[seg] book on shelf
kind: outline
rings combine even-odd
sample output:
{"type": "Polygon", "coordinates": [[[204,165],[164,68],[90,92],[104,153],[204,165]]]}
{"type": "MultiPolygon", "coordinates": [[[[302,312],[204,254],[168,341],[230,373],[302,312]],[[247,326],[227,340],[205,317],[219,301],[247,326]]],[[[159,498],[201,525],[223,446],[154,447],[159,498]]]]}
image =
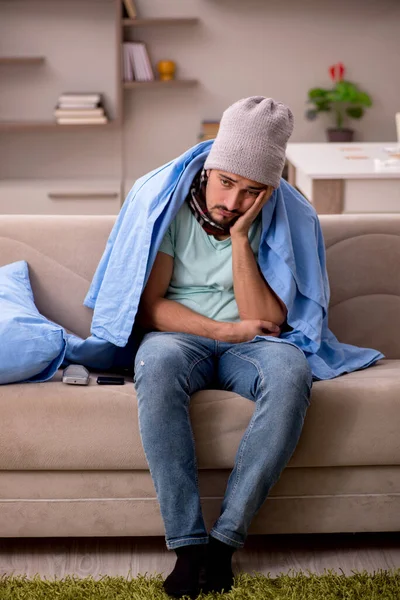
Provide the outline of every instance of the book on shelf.
{"type": "Polygon", "coordinates": [[[130,46],[130,55],[132,63],[134,80],[139,81],[152,81],[155,79],[153,70],[149,56],[146,46],[143,42],[133,42],[130,46]]]}
{"type": "Polygon", "coordinates": [[[123,0],[122,4],[124,9],[124,14],[126,14],[128,18],[132,19],[136,19],[137,17],[137,11],[136,6],[134,0],[123,0]]]}
{"type": "Polygon", "coordinates": [[[126,81],[133,81],[134,77],[133,70],[133,65],[131,60],[129,47],[129,43],[123,43],[123,80],[126,81]]]}
{"type": "Polygon", "coordinates": [[[53,114],[57,117],[73,117],[77,118],[88,117],[99,117],[104,116],[104,107],[90,109],[68,108],[64,108],[56,107],[53,114]]]}
{"type": "Polygon", "coordinates": [[[109,122],[106,116],[101,117],[94,117],[90,118],[86,117],[79,118],[69,117],[61,117],[57,118],[57,123],[65,125],[72,124],[82,125],[87,124],[105,124],[109,122]]]}
{"type": "Polygon", "coordinates": [[[87,104],[91,105],[100,103],[101,99],[101,93],[62,93],[59,98],[59,104],[67,104],[72,105],[76,104],[81,105],[87,105],[87,104]]]}
{"type": "Polygon", "coordinates": [[[152,81],[155,79],[154,73],[146,46],[143,42],[125,42],[123,45],[123,61],[124,73],[123,71],[124,81],[132,81],[134,80],[139,82],[152,81]]]}
{"type": "Polygon", "coordinates": [[[85,103],[72,103],[58,102],[57,107],[58,108],[68,110],[78,110],[76,109],[85,110],[92,110],[98,108],[100,105],[100,103],[91,103],[93,104],[85,103]]]}
{"type": "Polygon", "coordinates": [[[102,105],[102,97],[101,93],[64,93],[59,96],[58,102],[54,110],[54,115],[58,124],[104,124],[108,122],[108,118],[102,105]]]}

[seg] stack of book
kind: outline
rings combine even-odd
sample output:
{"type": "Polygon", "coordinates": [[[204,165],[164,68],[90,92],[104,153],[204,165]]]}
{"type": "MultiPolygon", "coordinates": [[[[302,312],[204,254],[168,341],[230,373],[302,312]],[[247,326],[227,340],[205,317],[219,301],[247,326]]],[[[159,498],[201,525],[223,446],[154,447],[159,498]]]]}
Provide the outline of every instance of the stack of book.
{"type": "Polygon", "coordinates": [[[59,97],[57,105],[54,111],[55,118],[58,124],[104,124],[109,121],[105,113],[100,93],[64,93],[59,97]]]}
{"type": "Polygon", "coordinates": [[[207,121],[202,121],[201,125],[202,127],[201,131],[199,135],[199,141],[203,141],[213,139],[216,137],[219,129],[220,121],[211,121],[205,120],[207,121]]]}
{"type": "Polygon", "coordinates": [[[123,45],[123,75],[124,81],[132,81],[134,80],[139,82],[152,81],[155,79],[154,73],[148,53],[145,44],[141,42],[125,42],[123,45]]]}
{"type": "Polygon", "coordinates": [[[123,18],[137,19],[137,10],[135,5],[134,0],[123,0],[123,18]]]}

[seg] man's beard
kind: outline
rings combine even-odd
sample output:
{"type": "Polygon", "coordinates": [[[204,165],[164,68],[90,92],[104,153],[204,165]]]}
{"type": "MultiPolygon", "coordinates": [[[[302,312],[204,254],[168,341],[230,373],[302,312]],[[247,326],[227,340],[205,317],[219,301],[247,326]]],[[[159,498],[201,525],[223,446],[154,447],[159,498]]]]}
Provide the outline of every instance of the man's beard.
{"type": "Polygon", "coordinates": [[[229,217],[220,214],[218,209],[226,210],[224,206],[217,205],[212,208],[208,213],[211,217],[214,222],[221,224],[224,228],[228,227],[231,228],[241,215],[237,213],[229,217]]]}

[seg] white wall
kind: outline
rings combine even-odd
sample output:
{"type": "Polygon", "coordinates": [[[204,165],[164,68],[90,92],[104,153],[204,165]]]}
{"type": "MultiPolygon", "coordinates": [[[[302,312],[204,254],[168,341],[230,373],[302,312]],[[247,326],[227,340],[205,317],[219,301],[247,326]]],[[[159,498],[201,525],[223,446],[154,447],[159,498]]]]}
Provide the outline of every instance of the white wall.
{"type": "MultiPolygon", "coordinates": [[[[289,104],[295,115],[295,128],[292,141],[321,141],[325,139],[324,129],[329,123],[327,116],[310,123],[304,119],[307,90],[314,85],[329,85],[328,66],[341,60],[347,68],[348,77],[371,94],[374,104],[362,121],[353,123],[357,133],[356,139],[367,141],[392,141],[396,139],[394,115],[400,108],[400,1],[393,0],[135,0],[141,16],[198,16],[201,20],[200,25],[131,30],[132,38],[147,41],[153,63],[164,57],[177,60],[180,76],[200,79],[199,87],[184,89],[125,91],[125,124],[122,132],[59,133],[2,134],[0,144],[0,152],[4,151],[6,141],[9,149],[0,162],[0,176],[23,177],[46,176],[50,168],[57,176],[72,177],[96,175],[107,177],[119,176],[121,163],[126,177],[133,179],[174,157],[197,142],[201,119],[220,119],[223,109],[239,98],[255,94],[271,96],[289,104]]],[[[92,34],[99,28],[105,30],[108,18],[105,9],[92,14],[90,41],[101,53],[108,42],[92,34]]],[[[97,73],[95,81],[98,88],[101,81],[100,73],[105,68],[103,60],[95,60],[96,52],[92,52],[92,69],[97,73]]],[[[0,85],[4,84],[6,77],[2,70],[0,74],[0,85]]],[[[52,12],[56,12],[60,0],[54,0],[52,12]]],[[[51,26],[47,23],[43,27],[44,38],[51,26]]],[[[30,80],[27,92],[36,84],[30,80]]],[[[25,28],[25,37],[29,39],[29,28],[25,28]]],[[[64,14],[69,3],[64,3],[62,10],[64,14]]],[[[5,54],[3,38],[0,50],[5,54]]]]}

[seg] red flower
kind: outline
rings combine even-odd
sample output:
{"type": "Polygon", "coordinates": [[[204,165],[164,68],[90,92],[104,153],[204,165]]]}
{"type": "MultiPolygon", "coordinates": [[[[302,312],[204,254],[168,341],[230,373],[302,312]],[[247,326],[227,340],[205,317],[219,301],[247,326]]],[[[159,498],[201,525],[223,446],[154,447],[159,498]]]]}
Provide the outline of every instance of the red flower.
{"type": "Polygon", "coordinates": [[[344,76],[345,70],[343,63],[339,62],[334,65],[332,65],[329,69],[330,76],[333,81],[342,81],[344,76]]]}

